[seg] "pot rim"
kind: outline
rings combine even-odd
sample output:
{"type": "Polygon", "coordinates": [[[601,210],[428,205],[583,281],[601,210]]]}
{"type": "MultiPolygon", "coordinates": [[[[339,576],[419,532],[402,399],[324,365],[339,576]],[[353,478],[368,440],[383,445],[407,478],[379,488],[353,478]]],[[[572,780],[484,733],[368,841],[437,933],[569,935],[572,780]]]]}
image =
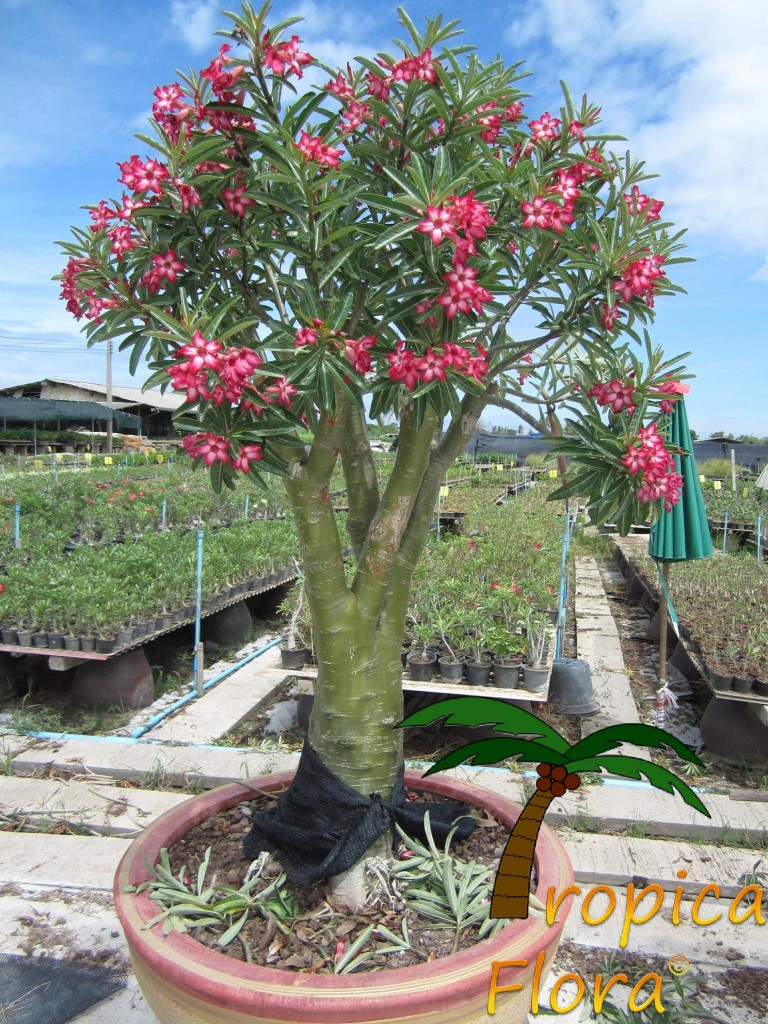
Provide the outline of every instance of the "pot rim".
{"type": "MultiPolygon", "coordinates": [[[[255,1019],[338,1023],[382,1020],[381,1007],[387,1007],[393,1020],[406,1006],[409,1014],[447,1009],[487,993],[494,961],[516,959],[527,961],[527,966],[515,969],[516,979],[523,983],[533,975],[538,953],[557,945],[574,898],[571,893],[561,901],[556,922],[551,926],[539,917],[513,921],[494,936],[457,953],[429,963],[343,975],[310,975],[242,962],[202,945],[189,936],[175,931],[163,936],[161,923],[147,929],[147,922],[157,916],[157,906],[146,893],[136,894],[126,889],[148,879],[147,863],[155,864],[163,847],[169,847],[195,825],[252,793],[278,790],[292,781],[294,771],[284,771],[250,780],[230,783],[192,798],[164,813],[130,844],[117,869],[114,886],[115,906],[133,956],[147,969],[195,998],[234,1010],[254,1012],[255,1019]]],[[[489,811],[509,829],[520,814],[520,805],[494,792],[452,778],[428,777],[407,769],[404,780],[409,787],[450,796],[489,811]]],[[[550,886],[559,894],[574,883],[573,869],[563,844],[548,826],[542,825],[536,848],[537,896],[544,901],[550,886]]]]}

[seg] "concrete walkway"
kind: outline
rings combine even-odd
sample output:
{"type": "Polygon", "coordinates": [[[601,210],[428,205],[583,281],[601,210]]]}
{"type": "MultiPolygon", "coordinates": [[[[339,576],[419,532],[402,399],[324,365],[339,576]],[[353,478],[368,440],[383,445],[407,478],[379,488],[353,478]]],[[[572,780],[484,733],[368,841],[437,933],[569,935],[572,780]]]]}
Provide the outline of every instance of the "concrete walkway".
{"type": "MultiPolygon", "coordinates": [[[[44,740],[10,734],[0,735],[0,755],[6,774],[0,777],[0,815],[34,824],[64,822],[90,834],[77,836],[4,831],[0,837],[0,951],[75,958],[86,950],[103,954],[106,963],[124,963],[127,951],[109,898],[114,871],[133,834],[162,812],[188,797],[179,787],[200,789],[295,766],[298,756],[281,750],[215,747],[206,742],[226,732],[270,697],[285,677],[277,667],[277,654],[269,651],[140,740],[109,738],[44,740]]],[[[733,963],[768,969],[768,945],[753,916],[737,925],[728,920],[729,902],[740,888],[739,877],[753,869],[768,828],[768,803],[701,793],[712,817],[707,819],[686,806],[679,796],[609,778],[601,785],[587,785],[553,803],[546,820],[566,839],[580,890],[564,933],[577,947],[618,949],[631,886],[660,885],[664,895],[659,912],[645,923],[629,926],[626,950],[646,957],[685,954],[698,971],[728,968],[733,963]],[[711,925],[696,925],[692,919],[693,899],[711,883],[720,887],[720,902],[708,894],[700,909],[704,917],[723,916],[711,925]],[[612,886],[617,907],[600,926],[588,923],[600,915],[602,895],[588,895],[594,885],[612,886]],[[681,886],[680,924],[673,924],[671,911],[676,889],[681,886]]],[[[638,720],[621,655],[619,636],[609,610],[596,564],[590,559],[577,563],[576,594],[579,657],[589,659],[601,713],[581,722],[585,733],[606,725],[638,720]]],[[[156,1024],[131,978],[130,986],[76,1019],[78,1024],[156,1024]]],[[[450,774],[524,802],[532,780],[502,769],[459,767],[450,774]]],[[[727,1010],[735,1024],[757,1024],[761,1016],[735,1015],[727,1010]]],[[[575,1013],[558,1017],[575,1022],[575,1013]]]]}

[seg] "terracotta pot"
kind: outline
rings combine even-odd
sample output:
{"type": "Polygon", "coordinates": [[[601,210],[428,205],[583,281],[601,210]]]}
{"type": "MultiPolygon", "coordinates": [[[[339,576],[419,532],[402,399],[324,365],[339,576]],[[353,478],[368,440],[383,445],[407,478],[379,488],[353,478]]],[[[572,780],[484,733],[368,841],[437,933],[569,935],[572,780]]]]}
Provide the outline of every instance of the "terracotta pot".
{"type": "MultiPolygon", "coordinates": [[[[249,797],[253,790],[274,791],[289,783],[294,773],[286,772],[229,784],[193,798],[160,816],[132,842],[119,864],[114,887],[115,906],[129,945],[134,971],[144,995],[161,1024],[283,1024],[354,1024],[392,1022],[407,1024],[524,1024],[531,1006],[531,990],[539,953],[543,956],[542,980],[547,977],[573,897],[563,900],[556,923],[550,926],[538,917],[513,921],[495,936],[458,953],[428,964],[335,976],[301,974],[237,961],[202,945],[185,933],[162,934],[162,922],[147,929],[147,922],[157,915],[157,904],[147,895],[127,891],[148,878],[147,864],[155,864],[163,847],[167,848],[197,824],[249,797]],[[499,976],[498,985],[523,985],[523,991],[497,994],[495,1016],[487,1015],[487,1002],[494,961],[524,960],[526,966],[506,967],[499,976]]],[[[521,807],[504,797],[469,784],[437,776],[424,779],[415,771],[406,771],[406,783],[412,789],[443,794],[489,812],[511,831],[521,807]]],[[[553,831],[544,825],[536,846],[537,895],[544,902],[550,887],[559,895],[574,879],[567,852],[553,831]]]]}

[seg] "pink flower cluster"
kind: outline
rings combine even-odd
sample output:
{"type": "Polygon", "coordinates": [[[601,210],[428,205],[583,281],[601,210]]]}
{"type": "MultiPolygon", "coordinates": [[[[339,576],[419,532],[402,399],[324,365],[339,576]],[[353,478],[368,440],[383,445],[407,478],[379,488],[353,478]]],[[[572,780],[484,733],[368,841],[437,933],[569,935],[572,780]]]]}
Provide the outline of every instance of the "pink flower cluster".
{"type": "Polygon", "coordinates": [[[613,379],[606,384],[598,382],[589,389],[587,393],[589,397],[594,397],[599,405],[610,408],[614,414],[618,414],[625,410],[630,414],[635,411],[634,388],[633,384],[625,384],[617,379],[613,379]]]}
{"type": "Polygon", "coordinates": [[[433,380],[444,380],[448,369],[453,368],[462,375],[480,381],[484,379],[488,369],[485,350],[479,345],[475,346],[477,354],[473,355],[462,345],[448,342],[434,349],[428,346],[423,356],[418,356],[407,349],[405,341],[399,341],[396,345],[396,351],[385,356],[389,364],[388,374],[391,380],[401,382],[412,392],[420,383],[428,383],[433,380]]]}
{"type": "MultiPolygon", "coordinates": [[[[530,202],[526,201],[520,203],[520,209],[523,215],[522,227],[554,230],[558,234],[562,234],[564,227],[574,222],[575,201],[581,196],[581,187],[587,178],[599,175],[600,171],[590,164],[578,162],[568,167],[558,169],[544,194],[533,198],[530,202]]],[[[599,162],[601,157],[595,149],[587,155],[599,162]]]]}
{"type": "Polygon", "coordinates": [[[118,181],[124,184],[134,192],[154,192],[159,196],[163,195],[163,182],[170,177],[167,166],[150,158],[143,163],[137,155],[132,155],[129,160],[117,164],[122,173],[118,181]]]}
{"type": "Polygon", "coordinates": [[[630,474],[639,478],[636,496],[641,503],[649,503],[661,500],[667,512],[678,503],[683,484],[682,476],[675,470],[675,460],[665,448],[663,439],[658,433],[655,422],[639,431],[635,442],[630,445],[621,463],[626,467],[630,474]]]}
{"type": "Polygon", "coordinates": [[[83,317],[96,323],[101,323],[100,315],[103,310],[117,307],[123,302],[117,293],[108,297],[96,295],[96,289],[85,289],[78,284],[78,277],[89,265],[88,260],[71,257],[64,268],[62,274],[62,282],[60,297],[66,300],[66,309],[78,320],[83,317]]]}
{"type": "Polygon", "coordinates": [[[299,142],[293,144],[308,161],[315,162],[319,165],[339,169],[339,158],[342,154],[343,150],[333,148],[325,144],[320,136],[312,137],[303,129],[299,142]]]}
{"type": "Polygon", "coordinates": [[[623,195],[624,200],[630,213],[634,215],[645,212],[645,218],[648,222],[660,219],[660,213],[664,205],[662,201],[648,197],[640,192],[638,186],[633,186],[631,192],[623,195]]]}
{"type": "Polygon", "coordinates": [[[300,41],[299,36],[293,35],[289,41],[272,44],[269,30],[264,36],[261,42],[264,62],[274,74],[287,78],[294,74],[299,78],[303,77],[302,67],[312,63],[314,58],[308,53],[299,50],[298,45],[300,41]]]}
{"type": "Polygon", "coordinates": [[[243,400],[243,390],[254,385],[253,374],[262,363],[261,357],[252,349],[245,347],[223,348],[220,342],[205,338],[200,331],[196,331],[190,343],[181,346],[177,352],[186,359],[168,369],[174,391],[186,391],[186,401],[194,402],[200,399],[211,401],[218,407],[225,403],[236,404],[243,400]],[[212,388],[209,373],[215,374],[217,379],[212,388]]]}
{"type": "Polygon", "coordinates": [[[395,82],[401,81],[407,84],[415,79],[434,85],[439,84],[438,70],[441,66],[440,62],[432,59],[431,49],[426,49],[423,53],[410,57],[405,57],[389,66],[384,60],[377,58],[377,63],[389,73],[386,77],[369,72],[367,76],[368,90],[371,96],[385,102],[389,97],[391,86],[395,82]]]}
{"type": "Polygon", "coordinates": [[[348,64],[348,78],[341,72],[326,84],[325,88],[339,99],[344,107],[341,116],[346,123],[346,132],[352,132],[363,126],[368,120],[372,113],[372,108],[367,104],[357,99],[350,81],[352,74],[351,68],[348,64]]]}
{"type": "Polygon", "coordinates": [[[230,441],[225,437],[209,432],[200,432],[183,437],[181,444],[182,449],[193,459],[202,458],[206,466],[210,467],[218,462],[232,465],[233,469],[247,474],[250,470],[252,463],[260,460],[264,457],[261,447],[257,444],[239,446],[238,451],[234,458],[230,441]]]}
{"type": "Polygon", "coordinates": [[[628,302],[634,297],[644,297],[647,305],[653,308],[653,298],[656,287],[656,281],[665,275],[661,265],[665,259],[663,255],[652,254],[635,260],[629,263],[622,273],[621,280],[613,284],[612,290],[617,292],[622,301],[628,302]]]}
{"type": "Polygon", "coordinates": [[[378,339],[374,336],[365,336],[359,339],[351,339],[336,331],[329,331],[323,321],[318,318],[314,318],[311,327],[305,326],[298,329],[295,334],[294,343],[295,347],[316,346],[320,335],[344,353],[345,357],[362,377],[373,369],[373,363],[370,351],[377,343],[378,339]]]}
{"type": "MultiPolygon", "coordinates": [[[[482,312],[482,304],[492,299],[492,294],[476,282],[477,270],[466,263],[469,256],[477,255],[476,242],[486,238],[486,229],[495,222],[486,206],[474,198],[474,190],[463,196],[452,196],[446,205],[428,206],[425,219],[418,224],[416,230],[429,235],[433,245],[439,245],[445,237],[454,245],[454,252],[451,271],[442,277],[448,288],[436,301],[442,307],[448,320],[454,318],[457,313],[482,312]]],[[[423,307],[418,312],[425,311],[423,307]]]]}

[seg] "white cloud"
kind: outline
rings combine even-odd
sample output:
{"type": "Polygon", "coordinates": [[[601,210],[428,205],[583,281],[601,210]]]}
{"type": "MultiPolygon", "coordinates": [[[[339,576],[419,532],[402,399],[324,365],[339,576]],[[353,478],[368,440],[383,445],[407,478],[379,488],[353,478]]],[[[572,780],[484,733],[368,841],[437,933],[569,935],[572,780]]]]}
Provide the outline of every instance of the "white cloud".
{"type": "Polygon", "coordinates": [[[768,282],[768,257],[767,255],[762,266],[749,277],[750,281],[768,282]]]}
{"type": "Polygon", "coordinates": [[[215,31],[223,26],[219,13],[220,3],[216,0],[172,0],[170,19],[171,27],[188,45],[196,54],[210,50],[214,52],[217,47],[213,45],[216,41],[214,37],[215,31]]]}
{"type": "Polygon", "coordinates": [[[751,252],[763,248],[768,234],[768,198],[763,181],[768,152],[768,5],[762,0],[733,0],[727,5],[717,0],[636,0],[575,0],[566,5],[557,0],[538,0],[517,20],[512,21],[505,37],[510,48],[520,41],[549,56],[558,73],[572,84],[575,95],[587,90],[594,101],[603,104],[605,128],[627,135],[633,154],[662,176],[653,193],[666,200],[673,220],[715,244],[751,252]]]}

